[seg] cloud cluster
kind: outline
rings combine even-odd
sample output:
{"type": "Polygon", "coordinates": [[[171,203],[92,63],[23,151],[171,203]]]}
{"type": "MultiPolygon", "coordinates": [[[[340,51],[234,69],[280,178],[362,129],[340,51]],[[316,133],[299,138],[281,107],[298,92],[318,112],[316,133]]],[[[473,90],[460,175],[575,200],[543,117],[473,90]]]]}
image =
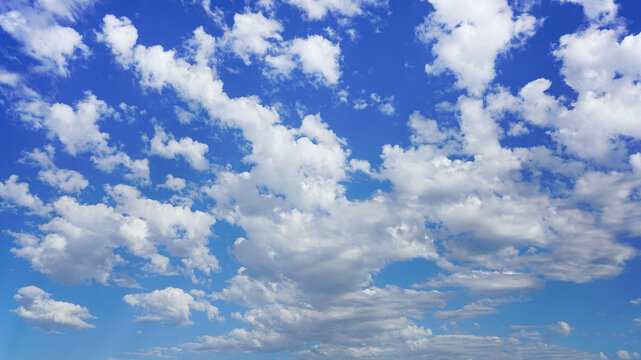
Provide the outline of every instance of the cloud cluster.
{"type": "Polygon", "coordinates": [[[53,300],[50,294],[35,286],[28,286],[20,289],[14,296],[14,300],[18,302],[19,307],[12,311],[45,332],[59,332],[66,329],[74,329],[79,330],[83,329],[94,328],[94,325],[88,323],[84,320],[96,319],[89,312],[86,307],[66,302],[53,300]]]}
{"type": "MultiPolygon", "coordinates": [[[[416,134],[411,148],[387,145],[383,149],[383,163],[377,177],[391,181],[394,193],[380,193],[364,201],[347,201],[342,183],[350,171],[347,143],[335,135],[317,114],[305,117],[298,129],[280,126],[278,114],[249,97],[230,98],[222,89],[222,83],[213,69],[177,57],[173,51],[129,43],[127,48],[107,42],[125,68],[134,68],[141,76],[141,85],[155,89],[172,88],[186,101],[197,102],[219,123],[239,129],[252,148],[244,160],[254,165],[249,172],[218,171],[215,184],[203,189],[215,202],[214,215],[243,228],[247,236],[236,240],[231,252],[245,267],[216,298],[243,304],[250,309],[237,317],[249,327],[236,329],[223,336],[204,336],[184,346],[195,352],[275,351],[300,347],[313,339],[322,344],[308,351],[336,355],[383,357],[391,351],[412,354],[411,349],[392,344],[425,343],[426,349],[444,338],[430,337],[432,331],[414,326],[410,318],[428,310],[420,305],[414,315],[410,309],[434,296],[442,303],[445,293],[371,287],[372,276],[390,262],[421,257],[435,261],[450,274],[431,281],[434,286],[467,286],[474,292],[499,292],[538,289],[544,284],[540,277],[580,282],[617,275],[636,251],[615,241],[612,233],[600,228],[599,219],[572,206],[575,199],[552,197],[535,184],[521,184],[513,173],[544,167],[552,161],[563,164],[565,160],[542,149],[509,149],[501,146],[497,99],[485,103],[475,98],[461,97],[456,105],[461,135],[434,135],[428,131],[440,128],[415,114],[409,121],[416,134]],[[377,295],[377,313],[367,316],[353,309],[367,309],[366,299],[377,295]],[[369,336],[360,328],[349,328],[356,318],[376,330],[369,336]],[[385,298],[393,295],[395,302],[403,301],[403,316],[385,298]],[[438,232],[425,229],[424,222],[440,224],[438,232]],[[451,154],[466,154],[473,159],[451,160],[451,154]],[[441,141],[449,142],[447,146],[429,144],[441,141]],[[435,238],[444,251],[436,251],[435,238]],[[388,344],[375,349],[372,344],[388,344]]],[[[496,312],[496,306],[510,299],[485,299],[459,310],[440,311],[440,319],[464,318],[496,312]]],[[[115,20],[105,17],[104,39],[112,38],[110,33],[136,33],[128,19],[119,19],[120,27],[107,26],[115,20]]],[[[520,20],[513,20],[509,8],[496,8],[496,13],[506,14],[511,35],[520,20]]],[[[492,74],[470,88],[476,95],[492,79],[492,74]]],[[[507,37],[488,59],[488,66],[493,69],[494,55],[512,39],[507,37]]],[[[521,351],[528,351],[528,345],[515,345],[521,351]]],[[[444,134],[452,133],[450,129],[438,130],[444,134]]]]}
{"type": "Polygon", "coordinates": [[[33,1],[9,0],[0,7],[0,27],[23,45],[23,51],[27,54],[41,62],[44,68],[53,70],[59,74],[65,76],[69,74],[67,67],[68,61],[72,59],[78,54],[85,56],[89,54],[89,48],[83,43],[81,35],[71,27],[60,25],[66,23],[74,23],[82,11],[93,4],[94,0],[37,0],[33,1]]]}
{"type": "Polygon", "coordinates": [[[145,314],[136,317],[136,321],[145,322],[160,322],[171,325],[180,326],[186,326],[194,324],[190,319],[191,310],[205,312],[209,320],[217,319],[221,320],[225,319],[219,316],[218,309],[205,300],[201,299],[204,295],[204,292],[194,291],[187,293],[180,289],[172,287],[168,287],[162,290],[155,290],[149,293],[130,294],[123,297],[123,299],[127,304],[141,309],[145,314]]]}
{"type": "Polygon", "coordinates": [[[206,274],[219,269],[218,261],[209,251],[207,245],[215,219],[211,215],[198,211],[192,211],[185,207],[172,205],[145,198],[134,188],[123,184],[105,189],[117,204],[115,208],[101,203],[94,205],[81,204],[75,199],[64,195],[51,204],[55,217],[39,227],[45,235],[39,236],[19,233],[14,235],[18,246],[11,250],[14,254],[29,261],[34,269],[64,284],[96,281],[103,284],[119,280],[113,269],[127,262],[116,250],[121,248],[127,250],[130,254],[148,260],[142,269],[153,273],[168,274],[180,271],[197,281],[194,269],[206,274]],[[169,256],[180,258],[182,265],[173,265],[169,256]],[[166,255],[160,254],[160,245],[167,251],[166,255]]]}
{"type": "MultiPolygon", "coordinates": [[[[512,325],[509,338],[441,333],[419,324],[428,315],[438,323],[493,315],[505,304],[524,301],[522,294],[542,289],[548,279],[580,283],[617,276],[638,251],[618,236],[641,235],[641,153],[635,153],[629,139],[639,139],[641,36],[602,27],[616,16],[616,7],[609,1],[566,0],[583,4],[589,25],[561,38],[551,54],[560,62],[563,81],[577,93],[573,99],[549,95],[550,80],[535,79],[516,92],[493,85],[496,58],[534,34],[540,22],[530,15],[516,11],[506,0],[460,1],[429,0],[433,10],[415,31],[420,40],[430,44],[434,60],[425,67],[428,74],[452,73],[462,94],[448,106],[450,122],[429,118],[416,109],[407,119],[408,142],[383,145],[378,166],[352,156],[348,141],[337,134],[319,113],[301,113],[301,123],[285,124],[276,108],[264,104],[258,96],[229,96],[217,68],[227,55],[239,58],[245,65],[262,64],[264,76],[287,77],[297,69],[318,84],[333,86],[341,82],[341,46],[317,34],[283,39],[284,26],[271,15],[247,10],[234,16],[232,28],[203,0],[209,15],[221,21],[221,35],[214,37],[198,26],[182,51],[138,43],[138,31],[130,19],[106,14],[96,38],[111,51],[117,65],[135,75],[144,91],[170,91],[206,117],[205,125],[232,130],[244,144],[241,169],[213,163],[209,145],[186,136],[179,139],[156,123],[153,137],[143,136],[147,154],[172,159],[182,158],[195,170],[211,170],[213,177],[203,184],[169,174],[157,187],[192,196],[181,203],[156,200],[132,184],[105,185],[103,201],[88,203],[73,197],[89,185],[81,173],[56,167],[52,145],[26,153],[24,160],[40,167],[39,179],[69,194],[44,202],[15,174],[0,183],[0,198],[43,217],[34,233],[13,233],[16,244],[11,253],[29,262],[32,268],[64,284],[90,283],[136,285],[118,273],[127,264],[152,275],[185,275],[195,283],[221,268],[209,245],[213,225],[219,220],[243,230],[227,250],[242,267],[214,293],[172,287],[127,295],[122,300],[141,312],[135,320],[179,326],[192,325],[192,311],[203,312],[211,320],[224,320],[214,302],[222,301],[242,306],[230,316],[241,324],[223,334],[205,334],[174,349],[154,348],[131,354],[200,353],[252,353],[290,351],[303,358],[408,358],[465,359],[469,358],[588,359],[596,356],[544,343],[558,336],[571,336],[575,330],[567,323],[512,325]],[[417,259],[435,264],[440,272],[409,289],[376,283],[376,277],[392,263],[417,259]],[[348,196],[348,185],[357,172],[373,183],[389,183],[389,190],[378,189],[359,199],[348,196]],[[546,144],[512,147],[504,140],[536,131],[545,133],[546,144]],[[202,197],[203,208],[190,208],[195,198],[202,197]],[[451,299],[470,294],[455,307],[451,299]]],[[[25,124],[44,133],[72,158],[88,154],[97,168],[108,173],[121,166],[134,185],[150,184],[149,159],[134,160],[99,127],[115,110],[90,92],[73,106],[46,101],[36,94],[15,105],[25,124]]],[[[87,328],[88,309],[50,299],[50,294],[29,286],[14,296],[21,306],[14,311],[47,332],[60,328],[87,328]]],[[[360,15],[377,1],[290,0],[312,19],[321,19],[329,13],[347,18],[360,15]]],[[[85,2],[38,2],[51,18],[73,20],[85,2]]],[[[375,106],[386,115],[395,115],[394,98],[373,94],[355,107],[375,106]]],[[[197,118],[176,107],[182,125],[196,126],[197,118]]],[[[618,357],[634,356],[622,350],[618,357]]]]}

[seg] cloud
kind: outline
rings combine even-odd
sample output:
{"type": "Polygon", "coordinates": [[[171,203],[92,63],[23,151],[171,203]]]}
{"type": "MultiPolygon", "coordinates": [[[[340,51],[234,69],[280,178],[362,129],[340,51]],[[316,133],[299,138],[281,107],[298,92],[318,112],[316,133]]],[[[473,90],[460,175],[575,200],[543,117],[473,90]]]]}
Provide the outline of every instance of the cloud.
{"type": "Polygon", "coordinates": [[[283,30],[282,24],[275,20],[266,18],[261,12],[257,13],[247,13],[234,15],[234,23],[232,29],[226,32],[222,38],[222,42],[230,47],[232,51],[244,61],[246,65],[251,64],[250,57],[254,55],[261,56],[267,53],[273,45],[271,41],[281,42],[282,38],[280,34],[283,30]]]}
{"type": "Polygon", "coordinates": [[[174,158],[180,155],[195,169],[200,170],[205,170],[209,167],[209,163],[204,155],[209,149],[208,145],[194,140],[188,137],[184,137],[179,140],[175,140],[172,134],[168,134],[159,126],[155,126],[155,133],[153,138],[149,140],[150,144],[149,154],[155,155],[159,155],[166,158],[174,158]]]}
{"type": "Polygon", "coordinates": [[[434,288],[445,287],[466,287],[473,293],[497,293],[513,291],[523,291],[540,289],[544,286],[544,282],[540,279],[527,274],[512,272],[487,271],[479,270],[472,270],[471,272],[465,273],[455,273],[448,275],[439,274],[439,276],[414,286],[422,288],[430,287],[434,288]]]}
{"type": "Polygon", "coordinates": [[[308,18],[312,20],[320,20],[324,18],[328,12],[337,15],[347,17],[353,17],[363,14],[363,8],[367,6],[377,7],[378,6],[387,6],[387,0],[347,0],[343,1],[331,0],[287,0],[287,2],[303,10],[308,18]]]}
{"type": "Polygon", "coordinates": [[[472,95],[480,95],[495,76],[494,66],[497,55],[525,38],[534,34],[537,22],[535,18],[527,14],[515,15],[506,0],[492,0],[481,3],[474,0],[457,1],[429,0],[435,10],[416,29],[417,38],[427,44],[432,44],[432,52],[436,58],[432,63],[425,66],[425,71],[432,76],[448,71],[452,72],[457,78],[456,86],[467,90],[472,95]]]}
{"type": "MultiPolygon", "coordinates": [[[[243,304],[249,309],[234,316],[247,324],[224,335],[202,337],[184,346],[191,351],[219,353],[243,351],[256,352],[298,349],[311,340],[322,343],[311,353],[364,355],[376,357],[428,348],[446,338],[429,339],[431,331],[417,327],[411,319],[427,309],[420,307],[414,312],[398,314],[399,309],[413,309],[422,297],[436,297],[441,303],[448,294],[371,287],[372,276],[391,262],[419,257],[431,260],[455,273],[474,274],[471,269],[482,269],[475,275],[488,281],[479,291],[539,288],[537,276],[580,282],[617,275],[635,250],[620,243],[589,214],[573,208],[571,199],[553,199],[536,187],[517,182],[511,174],[527,167],[538,168],[546,156],[567,168],[565,161],[535,149],[504,149],[499,141],[501,132],[492,103],[462,96],[454,107],[462,134],[451,139],[451,144],[442,147],[424,143],[430,122],[416,117],[413,123],[418,143],[406,149],[389,145],[383,147],[383,163],[377,177],[391,181],[394,191],[390,194],[379,192],[369,200],[347,201],[341,183],[351,169],[346,141],[338,137],[317,114],[305,116],[299,128],[283,126],[277,113],[251,97],[229,98],[215,70],[177,56],[174,51],[132,43],[130,50],[108,43],[120,63],[140,75],[141,86],[157,90],[173,88],[183,100],[199,104],[217,124],[238,129],[252,147],[244,159],[252,167],[246,171],[217,170],[215,183],[202,189],[216,203],[212,211],[218,218],[243,228],[245,236],[236,240],[230,251],[244,267],[215,298],[243,304]],[[376,299],[377,313],[372,315],[358,312],[370,298],[376,299]],[[428,344],[421,348],[397,348],[409,339],[428,344]],[[424,222],[439,224],[440,232],[427,229],[424,222]],[[451,154],[469,154],[469,158],[450,159],[451,154]],[[440,252],[433,245],[436,237],[444,251],[440,252]],[[358,324],[367,324],[371,330],[365,331],[358,324]],[[122,58],[119,53],[131,53],[132,57],[122,58]],[[420,334],[413,338],[406,333],[420,334]]],[[[104,27],[105,32],[132,29],[128,20],[121,18],[119,28],[104,27]]],[[[526,345],[516,346],[515,351],[534,351],[526,345]]],[[[472,338],[482,346],[492,339],[472,338]]],[[[564,328],[556,323],[554,333],[562,333],[564,328]]],[[[485,300],[486,312],[495,304],[485,300]]],[[[451,129],[437,127],[445,135],[451,129]]],[[[458,355],[471,353],[468,347],[458,355]]],[[[501,345],[510,342],[499,338],[501,345]]]]}
{"type": "MultiPolygon", "coordinates": [[[[75,111],[71,106],[61,103],[49,104],[38,98],[18,103],[18,112],[24,121],[31,125],[36,129],[46,128],[49,137],[57,140],[63,145],[66,152],[74,157],[82,153],[88,152],[92,154],[92,160],[99,169],[106,172],[112,172],[118,165],[122,165],[130,171],[125,177],[145,184],[149,183],[149,168],[147,159],[133,160],[125,153],[108,144],[109,134],[101,131],[98,124],[101,119],[112,113],[113,109],[90,92],[85,92],[86,98],[75,105],[75,111]]],[[[76,183],[79,179],[75,174],[52,170],[48,177],[52,181],[64,181],[66,176],[76,183]]]]}
{"type": "Polygon", "coordinates": [[[419,111],[414,111],[409,117],[408,126],[413,134],[409,137],[414,145],[433,143],[442,143],[448,136],[448,134],[441,131],[438,124],[435,120],[428,119],[421,115],[419,111]]]}
{"type": "Polygon", "coordinates": [[[330,85],[336,84],[341,76],[339,61],[340,57],[340,49],[339,45],[335,44],[319,35],[311,35],[304,39],[298,37],[291,41],[285,42],[281,45],[281,50],[265,57],[265,61],[271,68],[271,73],[281,74],[285,76],[289,76],[292,70],[299,66],[303,73],[317,79],[323,83],[330,85]]]}
{"type": "Polygon", "coordinates": [[[583,8],[586,16],[592,21],[605,23],[613,21],[616,18],[618,7],[613,0],[559,0],[563,3],[569,3],[580,4],[583,8]]]}
{"type": "Polygon", "coordinates": [[[167,174],[165,183],[163,184],[158,185],[158,187],[163,187],[169,189],[173,191],[179,191],[183,190],[186,186],[186,182],[184,179],[175,177],[171,174],[167,174]]]}
{"type": "Polygon", "coordinates": [[[563,321],[560,321],[555,324],[545,325],[510,325],[510,329],[519,330],[519,332],[514,333],[510,336],[522,338],[527,338],[539,341],[541,341],[544,337],[559,336],[565,337],[569,336],[574,329],[567,323],[563,321]],[[535,330],[531,331],[527,331],[530,329],[539,329],[546,330],[548,333],[542,334],[535,330]]]}
{"type": "Polygon", "coordinates": [[[35,195],[32,195],[29,191],[29,185],[26,183],[20,183],[17,175],[11,175],[6,181],[2,182],[0,180],[0,198],[20,206],[25,207],[35,214],[42,216],[47,216],[52,209],[48,206],[43,204],[42,200],[35,195]]]}
{"type": "Polygon", "coordinates": [[[466,305],[459,309],[453,310],[438,311],[434,313],[434,317],[439,320],[459,320],[475,318],[479,316],[497,314],[499,311],[495,308],[499,305],[506,303],[517,301],[517,299],[510,298],[494,299],[485,298],[470,304],[466,305]]]}
{"type": "Polygon", "coordinates": [[[10,1],[0,8],[4,12],[0,13],[0,26],[15,39],[22,43],[24,53],[40,61],[44,68],[51,69],[61,75],[65,76],[69,74],[67,69],[68,61],[74,58],[79,53],[84,56],[89,55],[89,49],[82,41],[82,37],[77,31],[70,27],[60,25],[60,22],[73,23],[81,12],[92,4],[94,0],[51,0],[47,1],[35,1],[30,5],[22,1],[10,1]]]}
{"type": "Polygon", "coordinates": [[[6,70],[0,67],[0,84],[1,84],[13,87],[17,86],[20,83],[21,77],[19,74],[6,71],[6,70]]]}
{"type": "Polygon", "coordinates": [[[58,168],[53,162],[54,150],[53,146],[45,146],[45,152],[37,148],[27,154],[23,160],[27,160],[42,168],[38,174],[40,180],[54,187],[60,191],[68,193],[78,193],[89,185],[89,183],[83,175],[73,170],[63,169],[58,168]]]}
{"type": "Polygon", "coordinates": [[[616,355],[621,359],[636,359],[641,358],[641,354],[640,356],[637,352],[630,353],[629,351],[625,350],[620,350],[616,352],[616,355]]]}
{"type": "MultiPolygon", "coordinates": [[[[146,322],[160,322],[171,325],[178,326],[186,326],[194,324],[190,319],[191,310],[205,312],[209,320],[216,319],[220,321],[224,319],[218,315],[218,309],[205,300],[196,300],[190,293],[184,292],[184,290],[172,287],[168,287],[162,290],[155,290],[149,293],[130,294],[123,297],[123,300],[130,305],[142,309],[144,315],[138,316],[135,321],[146,322]]],[[[198,298],[200,294],[197,292],[191,292],[198,298]]]]}
{"type": "Polygon", "coordinates": [[[85,307],[70,303],[51,299],[50,294],[35,286],[28,286],[19,289],[13,298],[19,303],[19,307],[13,310],[16,314],[41,330],[46,332],[55,333],[67,329],[72,329],[79,330],[83,329],[94,328],[95,326],[84,321],[86,320],[95,319],[85,307]]]}
{"type": "Polygon", "coordinates": [[[81,204],[77,200],[64,195],[51,204],[56,216],[46,224],[39,225],[42,235],[14,234],[17,247],[10,250],[16,255],[29,261],[34,269],[64,284],[90,283],[94,280],[105,285],[119,278],[114,269],[127,263],[119,253],[121,249],[126,250],[132,255],[147,260],[140,268],[144,271],[153,273],[170,274],[178,271],[198,282],[195,269],[207,274],[219,270],[218,260],[210,253],[207,246],[211,225],[216,221],[211,215],[181,206],[175,206],[142,197],[139,191],[126,185],[117,185],[106,189],[117,205],[113,208],[101,203],[94,205],[81,204]],[[170,257],[160,253],[159,246],[169,255],[179,258],[182,266],[172,265],[170,257]]]}

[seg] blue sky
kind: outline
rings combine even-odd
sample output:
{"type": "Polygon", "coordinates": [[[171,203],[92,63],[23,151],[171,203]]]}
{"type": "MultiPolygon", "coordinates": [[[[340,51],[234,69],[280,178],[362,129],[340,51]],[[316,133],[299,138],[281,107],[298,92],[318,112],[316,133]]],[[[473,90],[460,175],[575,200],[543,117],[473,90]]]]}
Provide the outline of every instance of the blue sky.
{"type": "Polygon", "coordinates": [[[641,302],[639,248],[641,208],[641,4],[634,0],[440,0],[418,1],[353,0],[169,0],[165,1],[9,0],[0,5],[0,141],[0,214],[1,238],[0,358],[13,359],[326,359],[630,359],[641,358],[641,302]]]}

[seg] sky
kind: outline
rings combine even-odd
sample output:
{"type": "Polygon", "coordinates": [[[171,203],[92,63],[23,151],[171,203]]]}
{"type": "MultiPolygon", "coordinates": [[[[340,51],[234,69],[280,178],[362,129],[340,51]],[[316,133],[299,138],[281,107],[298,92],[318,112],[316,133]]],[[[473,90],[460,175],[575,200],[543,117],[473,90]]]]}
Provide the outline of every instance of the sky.
{"type": "Polygon", "coordinates": [[[641,259],[641,2],[632,0],[146,0],[4,0],[0,8],[0,358],[70,360],[219,359],[641,359],[641,259]]]}

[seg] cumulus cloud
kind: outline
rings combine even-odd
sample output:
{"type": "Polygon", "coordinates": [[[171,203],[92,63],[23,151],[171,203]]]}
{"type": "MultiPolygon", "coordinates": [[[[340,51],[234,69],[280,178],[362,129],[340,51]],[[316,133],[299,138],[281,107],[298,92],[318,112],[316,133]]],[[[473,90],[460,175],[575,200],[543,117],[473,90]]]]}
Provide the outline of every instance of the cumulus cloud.
{"type": "Polygon", "coordinates": [[[248,12],[241,14],[235,14],[233,27],[227,30],[220,39],[220,43],[223,48],[227,48],[247,64],[251,64],[251,57],[255,56],[265,61],[268,67],[265,72],[269,76],[280,75],[288,77],[294,69],[299,68],[305,74],[323,83],[330,85],[336,84],[341,76],[340,67],[340,46],[319,35],[311,35],[306,38],[296,38],[292,40],[284,41],[280,33],[284,30],[282,24],[277,20],[266,18],[261,12],[255,13],[248,12]]]}
{"type": "Polygon", "coordinates": [[[335,44],[319,35],[311,35],[306,38],[297,38],[289,42],[283,43],[281,50],[265,57],[265,61],[271,68],[270,72],[287,76],[298,66],[301,68],[302,72],[328,85],[332,85],[337,83],[341,75],[339,62],[340,56],[340,49],[339,45],[335,44]]]}
{"type": "Polygon", "coordinates": [[[563,3],[571,3],[578,4],[582,5],[586,16],[592,21],[602,22],[606,23],[612,21],[616,18],[618,8],[614,1],[615,0],[559,0],[563,3]]]}
{"type": "Polygon", "coordinates": [[[0,9],[0,26],[15,39],[22,43],[23,51],[30,56],[40,61],[45,68],[51,69],[63,76],[68,75],[67,62],[79,54],[85,56],[89,53],[89,49],[82,41],[82,37],[77,31],[70,27],[61,25],[61,23],[73,23],[81,12],[93,3],[93,0],[44,0],[29,2],[12,0],[5,3],[0,9]]]}
{"type": "MultiPolygon", "coordinates": [[[[30,124],[36,129],[45,129],[51,139],[56,139],[63,145],[66,152],[73,156],[88,152],[92,154],[92,159],[97,167],[103,171],[110,172],[120,165],[129,170],[125,177],[145,184],[149,182],[149,169],[147,159],[133,160],[125,153],[108,144],[109,134],[101,131],[99,125],[100,120],[112,113],[113,109],[104,102],[91,93],[87,91],[86,98],[75,105],[75,109],[66,104],[60,103],[50,104],[38,98],[21,102],[18,106],[18,111],[24,121],[30,124]]],[[[47,178],[53,182],[73,181],[67,187],[76,187],[79,180],[77,175],[63,171],[56,171],[51,168],[47,178]]]]}
{"type": "Polygon", "coordinates": [[[186,182],[185,180],[181,178],[175,177],[171,174],[167,174],[165,183],[158,185],[158,187],[163,187],[169,189],[173,191],[179,191],[183,190],[186,186],[186,182]]]}
{"type": "Polygon", "coordinates": [[[449,71],[455,75],[457,87],[467,89],[470,94],[480,95],[495,76],[494,66],[497,55],[522,39],[532,35],[536,29],[537,19],[527,14],[515,15],[506,0],[495,0],[480,2],[473,0],[460,1],[430,0],[434,10],[416,30],[419,40],[432,45],[432,52],[436,58],[432,63],[425,66],[427,74],[436,75],[449,71]]]}
{"type": "Polygon", "coordinates": [[[630,353],[629,351],[625,350],[620,350],[616,352],[616,354],[619,359],[636,359],[641,358],[641,354],[640,356],[637,352],[634,352],[630,353]]]}
{"type": "Polygon", "coordinates": [[[158,155],[167,158],[174,158],[179,155],[184,158],[194,169],[201,170],[207,170],[209,163],[204,155],[209,149],[208,145],[194,140],[188,137],[184,137],[177,141],[172,134],[167,134],[160,126],[156,126],[154,137],[149,141],[150,145],[149,153],[153,155],[158,155]]]}
{"type": "MultiPolygon", "coordinates": [[[[299,128],[283,126],[277,113],[251,97],[229,98],[214,70],[176,56],[175,51],[132,43],[126,48],[107,42],[120,64],[139,73],[142,86],[159,90],[171,86],[183,100],[198,103],[217,123],[238,129],[252,147],[244,160],[252,166],[248,171],[217,170],[216,181],[202,190],[215,201],[214,215],[245,230],[245,236],[236,240],[230,251],[244,267],[215,298],[246,305],[248,310],[235,316],[247,325],[221,336],[204,336],[184,347],[199,352],[273,351],[299,348],[311,340],[321,343],[309,353],[333,356],[364,354],[375,357],[429,348],[448,338],[432,337],[429,329],[417,328],[410,318],[428,310],[418,304],[438,304],[445,300],[446,293],[372,287],[372,275],[391,262],[419,257],[434,261],[456,275],[441,278],[443,285],[466,286],[482,292],[536,289],[542,287],[541,277],[580,282],[617,275],[636,251],[620,243],[589,214],[573,208],[571,199],[554,199],[533,186],[527,189],[511,175],[525,167],[540,168],[544,160],[565,165],[563,160],[536,149],[510,150],[501,146],[495,104],[463,96],[454,107],[462,134],[451,137],[451,145],[441,147],[429,143],[444,139],[450,130],[416,115],[409,123],[415,134],[413,147],[384,146],[379,178],[391,181],[395,191],[391,194],[379,193],[366,201],[347,201],[342,182],[352,167],[346,142],[329,129],[318,114],[305,116],[299,128]],[[366,311],[368,299],[376,299],[377,314],[354,313],[354,308],[366,311]],[[425,227],[425,222],[439,223],[443,233],[433,232],[425,227]],[[351,320],[365,318],[371,332],[366,332],[351,320]],[[410,349],[397,347],[408,342],[425,343],[410,349]],[[450,159],[450,154],[468,154],[470,158],[450,159]],[[434,245],[435,236],[443,248],[442,256],[434,245]],[[480,285],[472,285],[474,277],[481,278],[480,285]],[[391,344],[376,349],[372,344],[391,344]]],[[[136,31],[127,19],[120,19],[118,27],[109,27],[105,17],[104,39],[110,39],[109,32],[136,31]]],[[[485,300],[473,305],[487,314],[496,311],[497,300],[485,300]]],[[[548,331],[565,335],[568,329],[559,323],[548,331]]],[[[515,351],[527,351],[528,345],[515,345],[515,351]]],[[[480,343],[491,341],[486,338],[472,338],[480,343]]]]}
{"type": "Polygon", "coordinates": [[[209,251],[207,246],[211,226],[215,221],[213,216],[181,206],[176,206],[145,198],[134,188],[124,185],[107,188],[107,192],[117,204],[114,208],[101,203],[94,205],[83,204],[67,196],[62,196],[51,205],[56,215],[50,222],[40,226],[43,236],[37,236],[19,233],[14,235],[17,247],[10,250],[16,255],[29,261],[33,269],[47,275],[63,284],[89,283],[95,281],[106,285],[111,281],[119,281],[114,269],[127,263],[117,251],[122,248],[135,256],[148,261],[140,268],[147,272],[165,274],[181,272],[198,282],[195,270],[208,274],[219,269],[218,261],[209,251]],[[179,258],[182,266],[172,265],[169,256],[179,258]],[[163,256],[157,249],[162,246],[168,254],[163,256]]]}
{"type": "Polygon", "coordinates": [[[42,168],[38,174],[40,180],[52,186],[60,191],[68,193],[78,193],[89,185],[89,183],[83,175],[76,171],[72,170],[58,168],[53,162],[54,150],[53,146],[50,145],[46,146],[44,151],[37,148],[27,154],[23,160],[29,161],[42,168]]]}
{"type": "Polygon", "coordinates": [[[196,311],[205,312],[209,320],[224,320],[219,315],[218,309],[207,301],[200,298],[205,294],[198,291],[192,291],[192,294],[185,292],[184,290],[172,287],[168,287],[162,290],[155,290],[149,293],[130,294],[123,297],[123,300],[130,305],[139,308],[143,311],[144,315],[137,316],[136,321],[145,322],[160,322],[171,325],[178,326],[186,326],[194,324],[190,319],[191,311],[196,311]]]}
{"type": "Polygon", "coordinates": [[[283,26],[276,20],[266,18],[261,12],[257,13],[251,13],[234,14],[234,23],[232,29],[226,32],[222,39],[223,43],[228,45],[234,53],[238,56],[248,65],[251,63],[250,56],[262,56],[275,45],[271,41],[279,41],[283,40],[280,34],[283,30],[283,26]]]}
{"type": "Polygon", "coordinates": [[[347,0],[343,1],[331,0],[286,0],[291,4],[303,10],[308,18],[312,20],[319,20],[324,18],[328,12],[339,16],[352,17],[363,14],[365,7],[372,6],[387,6],[387,0],[347,0]]]}
{"type": "Polygon", "coordinates": [[[50,294],[35,286],[28,286],[20,289],[14,296],[14,300],[18,302],[19,307],[13,310],[17,315],[34,325],[42,331],[55,333],[68,329],[74,329],[79,330],[83,329],[94,328],[95,326],[84,321],[96,318],[91,315],[86,307],[67,302],[52,300],[50,294]]]}
{"type": "Polygon", "coordinates": [[[35,214],[42,216],[48,215],[51,210],[49,206],[44,204],[40,198],[34,195],[29,192],[29,186],[27,183],[19,182],[19,177],[16,175],[11,175],[6,181],[2,182],[0,180],[0,197],[6,201],[26,208],[35,214]]]}

